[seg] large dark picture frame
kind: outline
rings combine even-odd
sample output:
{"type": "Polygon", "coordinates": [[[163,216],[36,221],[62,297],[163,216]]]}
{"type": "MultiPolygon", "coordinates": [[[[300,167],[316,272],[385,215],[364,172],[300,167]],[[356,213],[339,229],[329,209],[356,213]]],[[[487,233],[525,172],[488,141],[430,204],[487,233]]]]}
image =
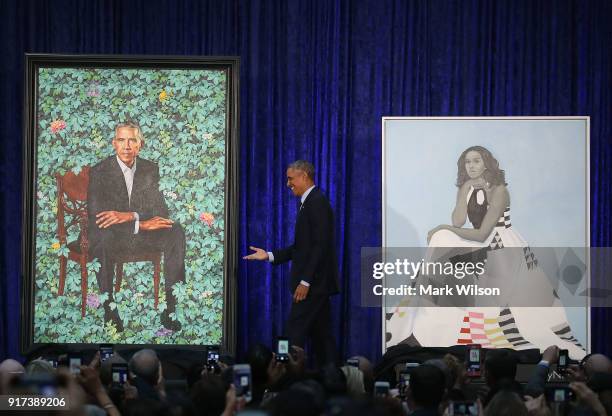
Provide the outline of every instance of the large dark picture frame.
{"type": "MultiPolygon", "coordinates": [[[[24,131],[23,162],[22,319],[21,350],[25,354],[46,345],[78,346],[103,343],[198,348],[204,345],[219,345],[231,354],[235,351],[235,326],[239,176],[239,59],[235,57],[204,57],[26,54],[25,60],[24,131]],[[101,187],[112,187],[109,192],[123,193],[130,207],[143,200],[143,219],[158,216],[148,198],[159,202],[180,233],[176,245],[182,247],[184,255],[184,273],[176,273],[170,285],[166,283],[166,255],[169,269],[180,270],[180,255],[170,257],[165,249],[147,249],[113,258],[111,293],[100,289],[98,273],[102,266],[89,245],[92,234],[91,217],[88,224],[88,203],[92,205],[93,181],[101,187]],[[141,148],[136,160],[132,188],[127,181],[113,181],[100,173],[103,163],[121,170],[114,140],[117,126],[127,122],[140,127],[141,148]],[[170,329],[160,321],[162,313],[168,306],[168,296],[172,296],[177,307],[170,315],[181,327],[170,329]],[[120,317],[123,329],[105,315],[105,307],[120,317]]],[[[134,226],[134,235],[145,233],[133,221],[108,227],[134,226]]]]}

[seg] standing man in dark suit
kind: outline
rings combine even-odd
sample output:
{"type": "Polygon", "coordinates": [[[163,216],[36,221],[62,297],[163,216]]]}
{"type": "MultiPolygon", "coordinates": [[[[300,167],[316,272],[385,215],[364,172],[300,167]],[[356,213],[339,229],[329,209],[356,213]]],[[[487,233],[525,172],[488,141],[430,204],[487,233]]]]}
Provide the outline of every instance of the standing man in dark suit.
{"type": "Polygon", "coordinates": [[[315,185],[314,180],[315,172],[312,164],[301,159],[289,165],[287,172],[287,185],[292,191],[294,195],[300,197],[301,203],[296,221],[294,242],[291,246],[270,252],[251,246],[253,253],[243,258],[249,260],[267,260],[277,265],[291,260],[291,288],[293,295],[293,302],[286,326],[286,333],[292,344],[303,348],[307,338],[311,339],[313,351],[319,365],[336,362],[336,350],[331,328],[331,311],[330,296],[339,293],[338,274],[336,260],[333,212],[329,202],[322,192],[315,185]]]}
{"type": "Polygon", "coordinates": [[[185,280],[185,235],[181,226],[168,218],[168,210],[163,196],[159,190],[159,170],[157,164],[138,157],[139,151],[145,143],[139,125],[132,122],[117,124],[112,144],[116,154],[91,167],[88,191],[88,216],[89,252],[91,256],[98,259],[101,266],[97,273],[97,278],[100,291],[109,293],[109,300],[104,303],[105,321],[112,320],[117,326],[119,331],[123,331],[123,324],[116,310],[111,310],[109,306],[113,299],[113,285],[114,267],[117,255],[125,253],[137,253],[141,251],[163,251],[164,271],[167,308],[161,316],[161,323],[170,330],[180,330],[181,326],[178,321],[173,321],[169,315],[175,311],[176,301],[172,293],[172,287],[176,282],[185,280]]]}

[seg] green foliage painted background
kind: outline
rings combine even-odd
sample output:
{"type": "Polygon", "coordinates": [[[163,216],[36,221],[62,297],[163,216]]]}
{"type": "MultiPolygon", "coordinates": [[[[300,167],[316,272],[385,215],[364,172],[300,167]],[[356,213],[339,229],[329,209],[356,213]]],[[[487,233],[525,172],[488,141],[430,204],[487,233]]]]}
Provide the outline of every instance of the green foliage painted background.
{"type": "MultiPolygon", "coordinates": [[[[144,343],[219,344],[222,336],[223,295],[225,150],[227,81],[225,72],[217,70],[80,69],[44,68],[39,71],[37,153],[37,216],[34,342],[85,343],[144,343]],[[118,334],[113,324],[103,322],[104,311],[100,305],[109,295],[99,293],[95,273],[99,266],[97,259],[88,264],[88,294],[86,316],[81,318],[80,265],[68,260],[66,284],[63,296],[58,296],[59,276],[59,256],[69,253],[67,247],[60,245],[57,233],[57,192],[54,173],[79,172],[83,166],[91,166],[114,153],[111,143],[116,123],[131,119],[141,125],[145,141],[139,156],[160,164],[160,189],[165,197],[172,219],[184,226],[186,237],[186,281],[173,286],[178,301],[176,313],[183,329],[175,334],[163,331],[159,316],[165,305],[163,272],[160,287],[160,303],[156,312],[154,305],[152,263],[125,263],[121,289],[113,298],[126,330],[118,334]]],[[[78,232],[73,228],[67,242],[77,240],[78,232]]]]}

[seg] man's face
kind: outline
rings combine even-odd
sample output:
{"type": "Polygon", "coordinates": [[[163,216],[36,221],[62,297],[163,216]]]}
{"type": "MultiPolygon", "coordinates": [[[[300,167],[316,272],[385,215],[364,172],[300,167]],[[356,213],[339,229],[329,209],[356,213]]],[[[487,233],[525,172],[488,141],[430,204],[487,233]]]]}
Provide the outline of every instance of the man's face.
{"type": "Polygon", "coordinates": [[[287,185],[292,191],[295,196],[302,196],[307,189],[311,186],[311,182],[305,172],[296,169],[288,168],[287,171],[287,185]]]}
{"type": "Polygon", "coordinates": [[[114,148],[119,159],[129,167],[132,166],[140,150],[142,143],[138,136],[138,128],[122,127],[116,130],[116,135],[112,142],[114,148]]]}

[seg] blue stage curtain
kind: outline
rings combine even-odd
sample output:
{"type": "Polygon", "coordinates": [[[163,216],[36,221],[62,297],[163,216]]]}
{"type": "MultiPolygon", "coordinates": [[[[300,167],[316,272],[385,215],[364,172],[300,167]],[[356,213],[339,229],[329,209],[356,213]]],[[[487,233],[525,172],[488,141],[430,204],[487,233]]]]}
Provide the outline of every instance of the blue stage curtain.
{"type": "MultiPolygon", "coordinates": [[[[317,182],[329,196],[335,210],[342,294],[334,299],[334,328],[343,356],[360,353],[376,360],[381,354],[381,310],[360,307],[360,247],[381,245],[381,116],[514,115],[591,115],[591,217],[592,245],[609,246],[611,242],[610,200],[611,132],[611,74],[612,4],[608,1],[491,1],[317,0],[153,1],[3,0],[0,30],[0,126],[1,171],[0,204],[2,214],[0,272],[0,358],[18,355],[20,256],[23,52],[131,54],[240,55],[241,61],[240,254],[245,254],[249,244],[271,249],[291,243],[297,203],[285,186],[285,166],[297,158],[312,160],[317,168],[317,182]]],[[[290,307],[288,267],[271,268],[268,264],[240,263],[238,275],[238,351],[257,341],[269,343],[280,333],[290,307]]],[[[611,352],[609,309],[599,309],[592,312],[593,351],[611,352]]]]}

